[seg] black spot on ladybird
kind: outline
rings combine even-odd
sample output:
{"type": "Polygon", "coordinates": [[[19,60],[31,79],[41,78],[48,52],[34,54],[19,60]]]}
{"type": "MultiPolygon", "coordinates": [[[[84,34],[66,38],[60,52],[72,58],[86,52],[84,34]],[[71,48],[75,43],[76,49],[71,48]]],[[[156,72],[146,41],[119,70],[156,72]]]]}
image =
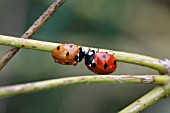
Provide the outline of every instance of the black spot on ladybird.
{"type": "Polygon", "coordinates": [[[106,57],[106,55],[101,56],[105,59],[106,57]]]}
{"type": "Polygon", "coordinates": [[[69,64],[69,62],[64,62],[67,64],[69,64]]]}
{"type": "Polygon", "coordinates": [[[58,45],[57,50],[60,50],[60,46],[59,47],[58,45]]]}
{"type": "Polygon", "coordinates": [[[105,62],[104,67],[105,70],[108,66],[105,62]]]}
{"type": "Polygon", "coordinates": [[[96,68],[96,63],[92,63],[91,66],[92,68],[96,68]]]}
{"type": "Polygon", "coordinates": [[[69,52],[68,53],[67,51],[66,56],[69,56],[69,52]]]}
{"type": "Polygon", "coordinates": [[[117,61],[115,59],[113,63],[115,66],[117,63],[117,61]]]}
{"type": "Polygon", "coordinates": [[[74,59],[76,61],[78,61],[78,56],[76,55],[74,59]]]}

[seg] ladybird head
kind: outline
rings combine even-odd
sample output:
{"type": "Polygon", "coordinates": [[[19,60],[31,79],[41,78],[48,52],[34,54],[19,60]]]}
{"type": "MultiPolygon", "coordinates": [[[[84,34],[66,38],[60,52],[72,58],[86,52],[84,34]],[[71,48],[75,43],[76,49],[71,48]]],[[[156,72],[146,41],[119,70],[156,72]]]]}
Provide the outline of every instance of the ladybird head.
{"type": "Polygon", "coordinates": [[[79,48],[79,53],[76,59],[77,59],[78,62],[81,62],[85,56],[85,52],[84,48],[80,47],[79,48]]]}
{"type": "MultiPolygon", "coordinates": [[[[93,50],[89,50],[85,55],[85,65],[88,66],[92,64],[95,54],[95,51],[93,50]]],[[[95,66],[94,65],[94,67],[95,67],[95,66]]]]}

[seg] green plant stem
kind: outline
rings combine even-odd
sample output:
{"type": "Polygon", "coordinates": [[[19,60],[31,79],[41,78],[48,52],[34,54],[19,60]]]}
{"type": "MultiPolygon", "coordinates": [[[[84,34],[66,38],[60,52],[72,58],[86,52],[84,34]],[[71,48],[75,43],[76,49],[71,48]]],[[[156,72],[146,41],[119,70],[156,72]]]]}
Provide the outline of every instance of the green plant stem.
{"type": "MultiPolygon", "coordinates": [[[[21,38],[25,39],[29,39],[44,23],[53,15],[55,11],[57,11],[60,6],[64,3],[64,0],[55,0],[55,2],[41,15],[33,24],[21,37],[21,38]]],[[[0,71],[8,62],[19,50],[19,48],[12,47],[12,49],[11,47],[3,57],[1,57],[0,62],[0,71]]]]}
{"type": "Polygon", "coordinates": [[[131,104],[124,109],[119,112],[120,113],[135,113],[139,112],[149,106],[153,104],[159,100],[169,95],[170,93],[170,82],[168,83],[167,84],[167,85],[162,86],[158,86],[156,87],[148,93],[142,97],[131,104]]]}
{"type": "MultiPolygon", "coordinates": [[[[110,53],[114,53],[118,61],[123,62],[135,64],[152,68],[157,70],[161,73],[166,73],[166,71],[163,65],[161,63],[160,65],[159,59],[154,58],[142,55],[129,53],[117,51],[110,50],[104,49],[100,49],[100,51],[108,52],[110,53]]],[[[55,43],[39,41],[35,40],[28,39],[24,39],[8,36],[0,35],[0,44],[9,46],[13,46],[19,48],[23,48],[37,50],[50,52],[56,47],[60,44],[59,43],[55,43]]],[[[88,51],[89,47],[81,46],[87,51],[88,51]]],[[[90,48],[96,50],[99,48],[90,48]]]]}
{"type": "Polygon", "coordinates": [[[80,84],[87,84],[104,83],[141,83],[152,84],[150,83],[157,84],[161,84],[163,85],[168,83],[170,79],[170,77],[169,76],[151,75],[94,75],[92,76],[86,76],[72,77],[55,79],[51,80],[47,80],[38,82],[22,84],[19,85],[5,86],[0,87],[0,98],[8,97],[13,96],[20,94],[35,92],[42,91],[63,86],[68,86],[80,84]]]}

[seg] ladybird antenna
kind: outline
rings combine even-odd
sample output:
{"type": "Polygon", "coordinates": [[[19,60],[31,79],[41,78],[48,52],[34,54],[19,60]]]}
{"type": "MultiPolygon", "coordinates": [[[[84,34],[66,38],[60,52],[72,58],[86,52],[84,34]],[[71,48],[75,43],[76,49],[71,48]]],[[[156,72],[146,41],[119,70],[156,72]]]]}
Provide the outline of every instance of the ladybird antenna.
{"type": "Polygon", "coordinates": [[[88,51],[90,51],[91,50],[90,45],[88,51]]]}
{"type": "Polygon", "coordinates": [[[97,47],[97,51],[95,52],[99,52],[99,47],[97,47]]]}

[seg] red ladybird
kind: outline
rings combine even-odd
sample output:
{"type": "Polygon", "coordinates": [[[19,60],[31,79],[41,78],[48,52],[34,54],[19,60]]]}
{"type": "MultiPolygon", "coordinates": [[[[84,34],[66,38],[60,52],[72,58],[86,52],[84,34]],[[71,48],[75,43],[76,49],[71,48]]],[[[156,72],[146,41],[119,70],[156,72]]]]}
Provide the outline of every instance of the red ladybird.
{"type": "Polygon", "coordinates": [[[106,52],[96,52],[93,50],[89,50],[85,56],[85,64],[87,68],[95,73],[100,74],[109,74],[115,71],[117,66],[117,62],[115,57],[112,55],[106,52]]]}
{"type": "Polygon", "coordinates": [[[75,65],[73,66],[77,65],[77,63],[81,61],[84,57],[84,51],[80,46],[80,49],[77,45],[73,44],[62,44],[53,49],[52,54],[53,57],[56,63],[67,65],[75,65]]]}

